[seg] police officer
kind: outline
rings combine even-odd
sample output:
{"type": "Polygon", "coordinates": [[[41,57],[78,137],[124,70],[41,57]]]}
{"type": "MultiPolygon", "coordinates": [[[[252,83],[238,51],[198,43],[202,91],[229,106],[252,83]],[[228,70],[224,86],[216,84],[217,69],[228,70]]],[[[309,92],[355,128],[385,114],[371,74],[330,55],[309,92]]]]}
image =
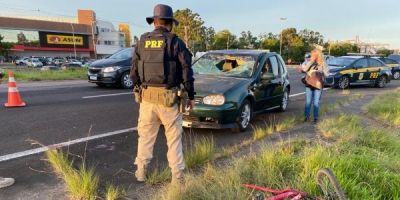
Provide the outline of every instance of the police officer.
{"type": "Polygon", "coordinates": [[[136,177],[139,182],[145,181],[146,175],[146,168],[153,156],[153,149],[161,123],[164,126],[168,149],[167,157],[172,173],[172,182],[182,182],[183,178],[184,162],[182,148],[182,136],[183,132],[182,123],[182,114],[180,113],[178,104],[179,100],[180,86],[183,85],[183,90],[188,96],[187,106],[190,110],[194,105],[194,97],[195,93],[193,84],[194,80],[191,66],[192,60],[192,55],[182,40],[175,35],[171,33],[173,26],[179,23],[173,16],[173,9],[169,6],[160,4],[155,6],[154,11],[154,16],[145,18],[149,24],[154,23],[155,29],[151,32],[142,35],[136,47],[133,57],[133,63],[131,71],[131,78],[136,88],[140,87],[140,90],[135,89],[135,93],[140,104],[139,118],[138,123],[138,150],[134,165],[137,165],[136,177]]]}

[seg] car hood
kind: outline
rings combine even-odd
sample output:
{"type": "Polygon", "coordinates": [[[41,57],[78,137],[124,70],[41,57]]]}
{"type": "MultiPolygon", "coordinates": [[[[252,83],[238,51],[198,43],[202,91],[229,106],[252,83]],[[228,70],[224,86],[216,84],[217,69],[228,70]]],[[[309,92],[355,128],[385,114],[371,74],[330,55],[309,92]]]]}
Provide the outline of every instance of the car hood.
{"type": "Polygon", "coordinates": [[[122,65],[128,60],[124,59],[103,59],[95,61],[94,62],[90,64],[90,67],[98,68],[102,68],[112,66],[117,66],[122,65]]]}
{"type": "Polygon", "coordinates": [[[344,67],[330,66],[328,66],[329,72],[332,73],[338,72],[344,69],[344,67]]]}
{"type": "Polygon", "coordinates": [[[195,75],[195,79],[194,86],[196,93],[197,96],[205,96],[211,94],[223,94],[227,92],[231,89],[242,85],[250,81],[249,80],[244,78],[229,77],[225,77],[209,75],[195,75]]]}

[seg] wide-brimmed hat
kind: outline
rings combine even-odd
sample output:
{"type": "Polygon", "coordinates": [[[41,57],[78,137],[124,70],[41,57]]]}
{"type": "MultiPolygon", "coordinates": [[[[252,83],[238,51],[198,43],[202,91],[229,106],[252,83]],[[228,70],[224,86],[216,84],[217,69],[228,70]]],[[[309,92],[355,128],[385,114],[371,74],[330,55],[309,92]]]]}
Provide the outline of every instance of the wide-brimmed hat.
{"type": "Polygon", "coordinates": [[[173,16],[173,11],[171,7],[167,5],[161,4],[159,4],[154,7],[153,16],[145,18],[148,24],[152,24],[156,18],[159,19],[168,19],[172,20],[175,24],[176,25],[180,24],[179,23],[173,16]]]}

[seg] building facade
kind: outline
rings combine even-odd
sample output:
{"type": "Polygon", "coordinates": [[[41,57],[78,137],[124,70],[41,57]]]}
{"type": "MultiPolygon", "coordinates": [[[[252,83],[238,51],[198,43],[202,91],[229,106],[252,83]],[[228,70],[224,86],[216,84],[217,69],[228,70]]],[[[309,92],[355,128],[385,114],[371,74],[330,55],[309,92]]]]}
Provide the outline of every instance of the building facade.
{"type": "Polygon", "coordinates": [[[94,58],[108,56],[125,47],[125,34],[115,29],[113,23],[101,20],[97,20],[95,12],[91,10],[78,10],[77,18],[53,17],[0,17],[0,34],[3,38],[3,42],[10,43],[12,47],[9,52],[9,56],[16,57],[42,56],[51,57],[87,57],[94,58]]]}

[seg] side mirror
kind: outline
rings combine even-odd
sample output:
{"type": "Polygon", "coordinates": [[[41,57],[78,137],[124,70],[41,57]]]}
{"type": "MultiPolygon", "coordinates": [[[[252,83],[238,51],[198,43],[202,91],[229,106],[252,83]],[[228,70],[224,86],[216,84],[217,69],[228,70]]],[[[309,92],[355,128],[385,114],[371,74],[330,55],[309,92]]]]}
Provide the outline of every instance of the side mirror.
{"type": "Polygon", "coordinates": [[[273,80],[275,77],[276,76],[272,73],[264,73],[263,75],[262,73],[261,80],[273,80]]]}

